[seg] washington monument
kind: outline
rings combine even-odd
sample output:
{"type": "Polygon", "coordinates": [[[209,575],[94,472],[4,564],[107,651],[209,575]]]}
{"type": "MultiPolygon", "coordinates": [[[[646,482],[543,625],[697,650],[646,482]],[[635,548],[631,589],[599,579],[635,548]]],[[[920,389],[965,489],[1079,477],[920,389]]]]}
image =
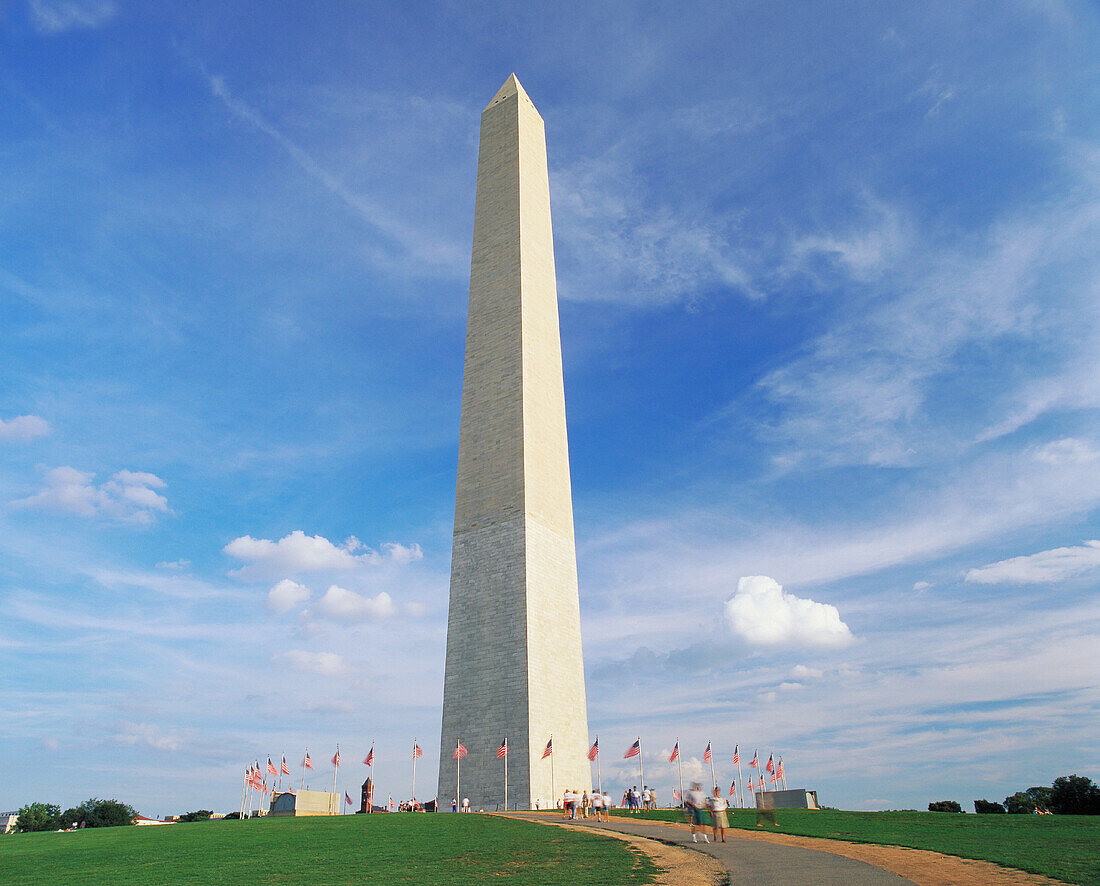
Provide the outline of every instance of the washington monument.
{"type": "Polygon", "coordinates": [[[565,789],[591,789],[575,548],[544,123],[513,73],[482,113],[460,431],[438,794],[442,806],[458,789],[474,808],[496,809],[504,804],[504,761],[496,753],[504,738],[508,739],[508,807],[548,807],[565,789]],[[461,762],[461,787],[457,788],[455,751],[459,740],[469,753],[461,762]],[[543,757],[552,735],[553,754],[543,757]]]}

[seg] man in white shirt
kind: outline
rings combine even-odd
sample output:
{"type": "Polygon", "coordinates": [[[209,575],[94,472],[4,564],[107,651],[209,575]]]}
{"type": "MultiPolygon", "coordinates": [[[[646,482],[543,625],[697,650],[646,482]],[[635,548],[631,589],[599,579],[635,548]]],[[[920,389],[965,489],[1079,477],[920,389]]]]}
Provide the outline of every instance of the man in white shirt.
{"type": "Polygon", "coordinates": [[[707,799],[698,782],[692,784],[691,790],[687,794],[686,802],[690,813],[690,830],[693,842],[697,842],[697,828],[704,828],[703,833],[704,842],[709,843],[709,839],[705,832],[706,823],[704,817],[706,810],[707,799]]]}

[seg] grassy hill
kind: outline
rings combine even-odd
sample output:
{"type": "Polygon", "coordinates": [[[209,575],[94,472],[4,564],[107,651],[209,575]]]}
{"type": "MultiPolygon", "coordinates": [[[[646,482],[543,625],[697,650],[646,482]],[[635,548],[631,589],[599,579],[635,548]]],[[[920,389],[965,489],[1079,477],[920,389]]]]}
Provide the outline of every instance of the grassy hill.
{"type": "Polygon", "coordinates": [[[474,815],[391,814],[204,822],[157,827],[120,827],[61,833],[33,833],[0,838],[0,883],[135,886],[162,884],[284,884],[326,886],[349,884],[445,884],[463,886],[492,882],[502,884],[538,883],[547,886],[598,886],[652,883],[653,865],[622,842],[599,836],[547,828],[539,824],[474,815]]]}

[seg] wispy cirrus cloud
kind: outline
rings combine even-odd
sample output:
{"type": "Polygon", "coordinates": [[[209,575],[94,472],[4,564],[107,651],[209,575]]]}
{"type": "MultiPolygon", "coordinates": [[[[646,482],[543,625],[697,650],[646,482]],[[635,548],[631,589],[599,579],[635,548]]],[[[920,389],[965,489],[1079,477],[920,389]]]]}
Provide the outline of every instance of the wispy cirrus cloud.
{"type": "Polygon", "coordinates": [[[1056,583],[1100,567],[1100,540],[1090,540],[1079,546],[1057,548],[1008,559],[969,570],[964,578],[966,582],[978,584],[997,584],[1056,583]]]}
{"type": "Polygon", "coordinates": [[[30,0],[29,9],[32,23],[40,33],[50,35],[77,29],[94,29],[104,25],[115,17],[118,11],[117,4],[111,0],[30,0]]]}

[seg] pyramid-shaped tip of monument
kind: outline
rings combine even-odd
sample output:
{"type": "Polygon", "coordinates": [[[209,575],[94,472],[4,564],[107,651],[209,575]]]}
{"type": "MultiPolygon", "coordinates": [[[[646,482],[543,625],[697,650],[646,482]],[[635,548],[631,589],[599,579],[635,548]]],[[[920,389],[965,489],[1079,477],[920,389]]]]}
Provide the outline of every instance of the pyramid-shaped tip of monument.
{"type": "Polygon", "coordinates": [[[513,71],[489,103],[486,109],[495,105],[507,99],[517,95],[530,102],[530,100],[515,74],[513,71]]]}

